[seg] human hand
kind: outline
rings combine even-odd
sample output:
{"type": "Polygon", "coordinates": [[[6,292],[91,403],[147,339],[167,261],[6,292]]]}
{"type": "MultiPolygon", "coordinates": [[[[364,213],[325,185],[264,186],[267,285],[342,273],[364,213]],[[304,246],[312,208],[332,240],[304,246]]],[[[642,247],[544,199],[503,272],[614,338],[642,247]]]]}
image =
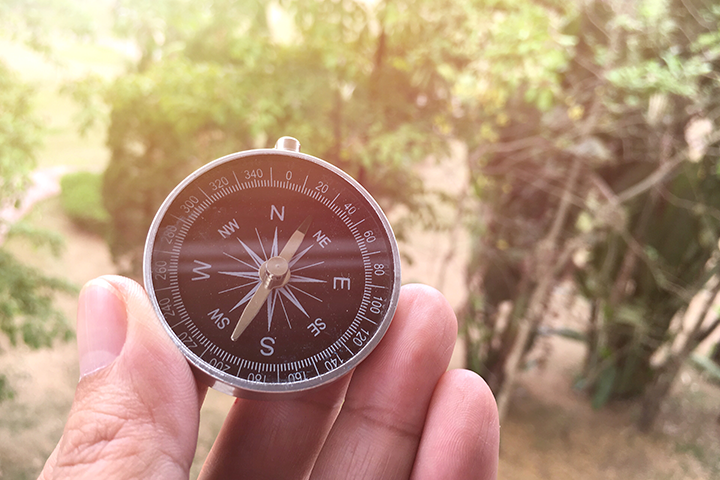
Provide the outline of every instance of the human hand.
{"type": "MultiPolygon", "coordinates": [[[[331,384],[291,399],[267,401],[236,399],[200,474],[201,479],[237,478],[298,479],[495,479],[497,470],[499,433],[496,403],[481,377],[466,370],[446,370],[456,338],[457,325],[454,314],[443,297],[430,287],[414,285],[403,287],[394,320],[380,344],[353,373],[331,384]]],[[[187,479],[197,442],[200,408],[207,388],[198,385],[188,364],[160,325],[142,287],[126,278],[107,276],[89,282],[80,294],[77,328],[81,378],[62,438],[45,465],[40,480],[67,478],[116,479],[144,478],[187,479]]]]}

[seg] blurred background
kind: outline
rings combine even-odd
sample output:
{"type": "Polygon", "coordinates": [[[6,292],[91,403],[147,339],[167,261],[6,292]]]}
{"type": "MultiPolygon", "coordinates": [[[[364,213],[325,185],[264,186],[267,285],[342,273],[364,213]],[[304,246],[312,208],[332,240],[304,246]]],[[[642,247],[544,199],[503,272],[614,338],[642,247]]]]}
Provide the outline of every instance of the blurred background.
{"type": "MultiPolygon", "coordinates": [[[[118,273],[140,278],[143,241],[159,203],[182,178],[212,159],[237,150],[270,146],[283,134],[299,138],[304,151],[340,166],[366,186],[386,210],[401,243],[404,282],[422,281],[442,290],[455,308],[461,327],[452,367],[469,367],[482,375],[496,394],[502,419],[500,479],[720,479],[720,319],[718,315],[720,214],[720,4],[711,0],[161,0],[0,0],[0,479],[35,479],[61,434],[78,376],[74,340],[74,313],[79,286],[99,274],[118,273]]],[[[207,453],[232,399],[212,392],[204,406],[194,477],[207,453]]]]}

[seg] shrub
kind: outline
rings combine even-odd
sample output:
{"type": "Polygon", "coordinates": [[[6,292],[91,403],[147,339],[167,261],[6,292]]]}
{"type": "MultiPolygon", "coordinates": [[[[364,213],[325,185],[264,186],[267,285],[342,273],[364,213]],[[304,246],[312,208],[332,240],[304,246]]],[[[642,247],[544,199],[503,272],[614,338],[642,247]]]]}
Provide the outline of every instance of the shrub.
{"type": "Polygon", "coordinates": [[[98,235],[105,236],[108,228],[110,217],[102,202],[102,175],[90,172],[76,172],[65,175],[61,180],[61,202],[63,210],[73,223],[83,230],[98,235]]]}

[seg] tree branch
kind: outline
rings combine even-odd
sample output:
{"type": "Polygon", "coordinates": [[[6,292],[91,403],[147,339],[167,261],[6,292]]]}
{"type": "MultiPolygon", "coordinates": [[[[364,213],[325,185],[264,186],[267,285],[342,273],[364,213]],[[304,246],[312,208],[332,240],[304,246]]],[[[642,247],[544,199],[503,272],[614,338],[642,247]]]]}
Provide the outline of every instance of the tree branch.
{"type": "Polygon", "coordinates": [[[699,332],[697,336],[697,344],[701,343],[711,335],[720,325],[720,317],[718,317],[707,327],[699,332]]]}
{"type": "MultiPolygon", "coordinates": [[[[653,173],[641,181],[617,195],[619,201],[623,203],[643,193],[661,183],[665,181],[668,176],[684,161],[688,158],[687,149],[685,149],[676,154],[674,158],[663,164],[653,173]]],[[[720,131],[717,131],[707,138],[707,144],[710,145],[720,141],[720,131]]]]}
{"type": "Polygon", "coordinates": [[[646,192],[664,181],[684,160],[681,156],[679,156],[666,164],[661,165],[658,169],[643,180],[625,190],[617,195],[618,200],[620,203],[624,203],[646,192]]]}

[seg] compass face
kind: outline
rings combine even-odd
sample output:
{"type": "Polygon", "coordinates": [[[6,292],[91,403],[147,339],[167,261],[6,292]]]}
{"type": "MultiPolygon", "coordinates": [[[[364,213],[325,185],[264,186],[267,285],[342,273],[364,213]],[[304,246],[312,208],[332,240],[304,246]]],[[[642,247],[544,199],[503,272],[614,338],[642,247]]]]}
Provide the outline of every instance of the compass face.
{"type": "Polygon", "coordinates": [[[209,385],[236,396],[305,390],[328,382],[348,372],[374,348],[386,330],[393,315],[399,294],[400,272],[397,245],[385,215],[366,191],[346,174],[326,162],[304,154],[275,148],[238,153],[216,160],[191,175],[170,194],[156,216],[148,236],[144,262],[146,288],[171,337],[209,385]]]}

